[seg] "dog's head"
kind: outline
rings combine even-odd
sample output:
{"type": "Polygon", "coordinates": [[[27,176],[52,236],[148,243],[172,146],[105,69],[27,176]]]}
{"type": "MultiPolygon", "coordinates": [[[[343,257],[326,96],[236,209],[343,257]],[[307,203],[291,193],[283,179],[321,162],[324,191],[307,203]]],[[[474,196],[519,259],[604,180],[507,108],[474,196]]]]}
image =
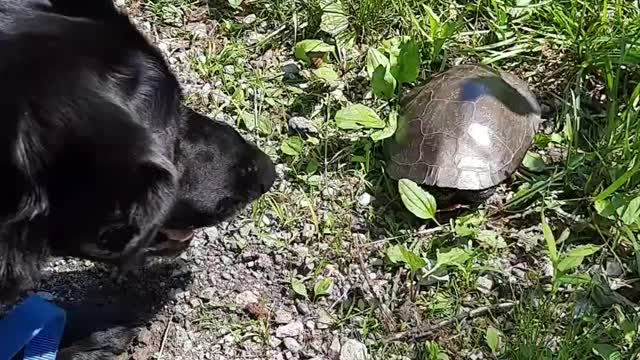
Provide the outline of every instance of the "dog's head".
{"type": "Polygon", "coordinates": [[[174,163],[180,175],[179,188],[176,201],[157,238],[149,252],[156,254],[173,254],[183,251],[187,247],[194,235],[194,230],[215,225],[231,217],[240,209],[270,190],[275,180],[276,175],[274,165],[270,157],[253,144],[244,139],[234,128],[224,123],[216,121],[185,107],[183,114],[184,126],[181,130],[175,146],[174,163]]]}

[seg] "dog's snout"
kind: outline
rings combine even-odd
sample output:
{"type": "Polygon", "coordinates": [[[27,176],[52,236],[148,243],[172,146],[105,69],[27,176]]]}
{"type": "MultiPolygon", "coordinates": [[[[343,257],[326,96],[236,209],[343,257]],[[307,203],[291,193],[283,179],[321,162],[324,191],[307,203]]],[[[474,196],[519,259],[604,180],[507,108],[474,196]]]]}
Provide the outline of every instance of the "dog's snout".
{"type": "Polygon", "coordinates": [[[256,187],[256,191],[261,195],[268,192],[274,184],[276,177],[275,165],[268,155],[258,150],[251,167],[248,172],[248,176],[253,178],[256,187]]]}

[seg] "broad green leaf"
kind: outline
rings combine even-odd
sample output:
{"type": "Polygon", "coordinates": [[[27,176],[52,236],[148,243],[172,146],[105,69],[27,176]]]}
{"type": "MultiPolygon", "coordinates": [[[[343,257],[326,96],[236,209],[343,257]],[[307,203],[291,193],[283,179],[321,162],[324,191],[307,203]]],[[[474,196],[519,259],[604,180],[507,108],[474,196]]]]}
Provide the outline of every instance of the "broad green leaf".
{"type": "Polygon", "coordinates": [[[405,248],[406,247],[401,247],[400,249],[402,256],[403,260],[409,267],[412,273],[415,273],[426,266],[426,261],[411,251],[405,248]]]}
{"type": "Polygon", "coordinates": [[[335,84],[339,78],[339,74],[335,72],[331,66],[324,65],[316,69],[312,70],[314,77],[323,81],[330,86],[336,85],[335,84]]]}
{"type": "Polygon", "coordinates": [[[397,264],[403,261],[403,257],[402,253],[401,246],[397,245],[393,245],[388,248],[386,253],[388,258],[392,263],[397,264]]]}
{"type": "Polygon", "coordinates": [[[372,76],[371,80],[371,84],[374,95],[380,98],[385,99],[390,99],[394,94],[396,86],[397,85],[396,80],[387,68],[380,64],[375,70],[372,76]]]}
{"type": "Polygon", "coordinates": [[[379,66],[383,66],[385,68],[389,68],[389,61],[387,57],[383,53],[376,49],[372,47],[370,47],[367,52],[366,61],[366,69],[370,79],[373,77],[373,73],[379,66]]]}
{"type": "Polygon", "coordinates": [[[310,53],[329,53],[334,51],[334,46],[327,44],[320,40],[312,39],[308,39],[298,42],[295,46],[295,57],[298,59],[309,63],[310,59],[307,54],[310,53]]]}
{"type": "Polygon", "coordinates": [[[563,272],[574,269],[581,265],[585,257],[593,254],[598,251],[601,247],[593,245],[582,245],[584,246],[579,246],[571,250],[565,254],[557,265],[558,271],[563,272]]]}
{"type": "Polygon", "coordinates": [[[397,111],[394,110],[389,113],[389,120],[387,125],[384,129],[373,132],[370,137],[375,142],[391,137],[396,132],[397,128],[397,119],[398,115],[397,111]]]}
{"type": "Polygon", "coordinates": [[[501,345],[501,334],[498,330],[491,326],[489,326],[486,331],[485,337],[487,344],[493,353],[496,354],[500,351],[501,345]]]}
{"type": "Polygon", "coordinates": [[[426,266],[426,261],[419,256],[402,245],[395,245],[388,247],[386,253],[390,261],[395,264],[403,263],[409,266],[410,270],[414,273],[418,271],[426,266]]]}
{"type": "Polygon", "coordinates": [[[317,282],[314,287],[314,295],[317,296],[329,295],[331,292],[333,288],[333,283],[332,279],[328,278],[323,278],[323,279],[317,282]]]}
{"type": "Polygon", "coordinates": [[[298,279],[294,278],[291,282],[291,286],[295,293],[308,299],[308,295],[306,287],[302,281],[298,279]]]}
{"type": "MultiPolygon", "coordinates": [[[[402,44],[410,40],[410,36],[400,36],[398,37],[394,37],[389,39],[382,42],[382,49],[388,54],[390,69],[397,68],[398,59],[400,55],[400,49],[402,44]]],[[[396,74],[393,72],[392,70],[392,74],[396,74]]]]}
{"type": "Polygon", "coordinates": [[[349,29],[342,32],[335,36],[336,44],[339,48],[344,49],[352,49],[354,46],[356,42],[356,33],[350,29],[349,29]]]}
{"type": "Polygon", "coordinates": [[[318,169],[320,165],[317,160],[314,159],[310,159],[305,169],[306,174],[311,175],[315,173],[318,169]]]}
{"type": "Polygon", "coordinates": [[[578,246],[566,253],[566,256],[571,257],[584,257],[589,256],[595,253],[601,249],[603,247],[594,245],[588,244],[590,245],[584,245],[578,246]]]}
{"type": "Polygon", "coordinates": [[[546,166],[545,162],[539,154],[534,152],[528,151],[525,156],[522,163],[523,167],[533,172],[541,172],[545,170],[546,166]]]}
{"type": "Polygon", "coordinates": [[[595,200],[593,205],[597,213],[601,216],[610,220],[614,220],[616,215],[619,213],[619,209],[624,207],[624,198],[618,195],[613,195],[613,196],[599,200],[595,200]]]}
{"type": "Polygon", "coordinates": [[[416,183],[408,179],[400,179],[398,183],[398,189],[403,203],[409,211],[419,218],[424,219],[434,219],[436,212],[436,200],[431,194],[424,190],[416,183]]]}
{"type": "Polygon", "coordinates": [[[242,124],[246,127],[247,130],[252,131],[256,128],[256,120],[253,114],[247,112],[241,109],[238,115],[242,124]]]}
{"type": "Polygon", "coordinates": [[[437,252],[436,262],[436,266],[440,267],[449,265],[460,266],[470,259],[471,255],[465,250],[460,248],[451,248],[448,252],[444,253],[437,252]]]}
{"type": "Polygon", "coordinates": [[[594,198],[594,201],[602,200],[608,197],[629,181],[629,179],[637,173],[640,169],[640,161],[636,160],[634,166],[619,177],[610,185],[604,190],[594,198]]]}
{"type": "Polygon", "coordinates": [[[556,243],[556,244],[560,244],[567,240],[569,237],[571,233],[571,232],[570,228],[566,228],[560,235],[557,240],[556,243]]]}
{"type": "Polygon", "coordinates": [[[554,263],[557,261],[557,252],[556,241],[554,236],[548,224],[545,216],[543,211],[541,215],[541,220],[543,232],[543,236],[544,236],[551,261],[554,263]]]}
{"type": "Polygon", "coordinates": [[[416,42],[412,40],[408,40],[400,45],[400,49],[396,63],[391,66],[391,72],[399,84],[406,83],[410,83],[416,80],[418,76],[420,68],[420,55],[418,46],[416,42]]]}
{"type": "Polygon", "coordinates": [[[567,256],[561,258],[557,265],[557,270],[560,272],[566,272],[566,271],[574,269],[581,265],[582,261],[583,261],[584,257],[578,256],[567,256]]]}
{"type": "Polygon", "coordinates": [[[621,206],[618,210],[618,214],[620,215],[620,219],[623,223],[627,225],[631,225],[637,223],[640,218],[640,196],[635,198],[628,202],[625,206],[621,206]]]}
{"type": "Polygon", "coordinates": [[[336,124],[340,129],[355,130],[365,128],[365,129],[380,128],[384,128],[385,124],[375,112],[373,109],[361,104],[355,104],[342,109],[337,112],[335,116],[336,124]]]}
{"type": "Polygon", "coordinates": [[[560,144],[564,143],[564,138],[560,134],[553,132],[550,137],[550,141],[556,143],[560,144]]]}
{"type": "Polygon", "coordinates": [[[499,234],[494,231],[490,230],[480,230],[476,237],[476,240],[486,247],[494,249],[503,249],[507,247],[505,240],[499,234]]]}
{"type": "Polygon", "coordinates": [[[473,213],[459,217],[455,220],[454,231],[457,236],[466,237],[476,237],[480,231],[480,227],[486,220],[482,213],[473,213]]]}
{"type": "Polygon", "coordinates": [[[599,356],[605,360],[622,360],[622,357],[618,350],[613,346],[608,344],[595,344],[592,348],[593,353],[599,356]]]}
{"type": "Polygon", "coordinates": [[[229,5],[233,8],[238,9],[236,8],[240,8],[241,4],[242,4],[243,0],[228,0],[229,5]]]}
{"type": "Polygon", "coordinates": [[[322,177],[319,175],[313,175],[306,177],[306,179],[303,178],[303,179],[308,185],[313,186],[318,186],[320,185],[322,181],[322,177]]]}
{"type": "Polygon", "coordinates": [[[624,334],[624,337],[627,342],[629,346],[632,346],[635,340],[637,335],[637,331],[636,326],[630,321],[625,319],[620,322],[620,327],[624,334]]]}
{"type": "Polygon", "coordinates": [[[400,53],[400,49],[402,44],[411,40],[410,36],[396,36],[398,37],[393,37],[382,42],[382,47],[384,51],[397,58],[400,53]]]}
{"type": "Polygon", "coordinates": [[[285,154],[291,156],[299,156],[302,152],[304,148],[304,144],[303,139],[297,136],[291,136],[284,141],[281,145],[281,151],[285,154]]]}
{"type": "Polygon", "coordinates": [[[264,135],[268,135],[272,133],[273,129],[273,124],[270,118],[260,115],[257,120],[257,127],[260,133],[264,135]]]}
{"type": "Polygon", "coordinates": [[[334,37],[343,32],[349,30],[349,18],[345,15],[342,4],[340,0],[322,0],[320,3],[323,12],[321,19],[320,29],[334,37]]]}

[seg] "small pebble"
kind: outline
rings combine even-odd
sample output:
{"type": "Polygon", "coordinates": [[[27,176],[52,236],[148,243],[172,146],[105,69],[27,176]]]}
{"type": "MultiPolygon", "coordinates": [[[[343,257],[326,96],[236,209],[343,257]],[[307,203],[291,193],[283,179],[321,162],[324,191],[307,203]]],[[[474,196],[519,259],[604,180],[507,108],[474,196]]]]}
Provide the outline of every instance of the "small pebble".
{"type": "Polygon", "coordinates": [[[284,310],[278,309],[275,313],[275,322],[278,324],[289,324],[292,320],[293,322],[293,318],[292,314],[284,310]]]}
{"type": "Polygon", "coordinates": [[[480,276],[477,280],[476,282],[478,290],[483,293],[486,294],[490,293],[493,287],[493,282],[490,277],[486,276],[480,276]]]}
{"type": "Polygon", "coordinates": [[[296,305],[297,309],[300,313],[300,314],[305,315],[305,316],[310,314],[310,310],[307,304],[300,302],[296,305]]]}
{"type": "Polygon", "coordinates": [[[296,337],[302,333],[304,329],[303,328],[303,324],[300,322],[296,321],[279,327],[276,330],[276,337],[281,338],[292,337],[296,337]]]}
{"type": "Polygon", "coordinates": [[[232,65],[227,65],[223,66],[223,72],[228,75],[234,75],[236,71],[234,66],[232,65]]]}
{"type": "Polygon", "coordinates": [[[288,124],[291,131],[302,133],[317,133],[318,131],[317,127],[308,119],[304,117],[300,116],[296,116],[289,119],[288,124]]]}
{"type": "Polygon", "coordinates": [[[290,338],[288,337],[283,340],[285,347],[293,353],[295,354],[299,352],[302,348],[302,347],[294,338],[290,338]]]}
{"type": "Polygon", "coordinates": [[[368,193],[364,192],[359,198],[358,201],[359,205],[363,207],[367,206],[371,203],[372,199],[372,196],[368,193]]]}
{"type": "Polygon", "coordinates": [[[247,25],[253,24],[256,20],[256,18],[257,18],[255,14],[249,14],[243,19],[243,23],[247,25]]]}
{"type": "Polygon", "coordinates": [[[246,291],[241,293],[240,293],[236,296],[235,301],[236,305],[242,308],[243,308],[250,304],[255,304],[259,303],[259,300],[257,296],[251,291],[246,291]]]}
{"type": "Polygon", "coordinates": [[[349,339],[343,344],[341,348],[339,360],[367,360],[368,356],[367,349],[365,345],[358,341],[353,339],[349,339]]]}
{"type": "Polygon", "coordinates": [[[612,277],[619,277],[623,275],[624,271],[619,262],[614,259],[608,259],[606,262],[606,272],[607,276],[612,277]]]}
{"type": "Polygon", "coordinates": [[[333,359],[338,358],[340,354],[341,346],[340,340],[338,336],[334,337],[330,345],[329,350],[329,357],[333,359]]]}

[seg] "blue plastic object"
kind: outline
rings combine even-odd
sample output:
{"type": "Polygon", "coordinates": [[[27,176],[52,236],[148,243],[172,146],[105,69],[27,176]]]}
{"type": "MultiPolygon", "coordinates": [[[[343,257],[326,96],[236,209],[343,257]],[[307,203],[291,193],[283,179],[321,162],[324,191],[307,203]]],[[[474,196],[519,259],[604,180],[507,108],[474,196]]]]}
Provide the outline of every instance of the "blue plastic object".
{"type": "Polygon", "coordinates": [[[64,329],[66,315],[64,310],[38,296],[31,296],[15,308],[10,313],[0,320],[0,360],[10,360],[24,348],[24,360],[55,360],[64,329]]]}

